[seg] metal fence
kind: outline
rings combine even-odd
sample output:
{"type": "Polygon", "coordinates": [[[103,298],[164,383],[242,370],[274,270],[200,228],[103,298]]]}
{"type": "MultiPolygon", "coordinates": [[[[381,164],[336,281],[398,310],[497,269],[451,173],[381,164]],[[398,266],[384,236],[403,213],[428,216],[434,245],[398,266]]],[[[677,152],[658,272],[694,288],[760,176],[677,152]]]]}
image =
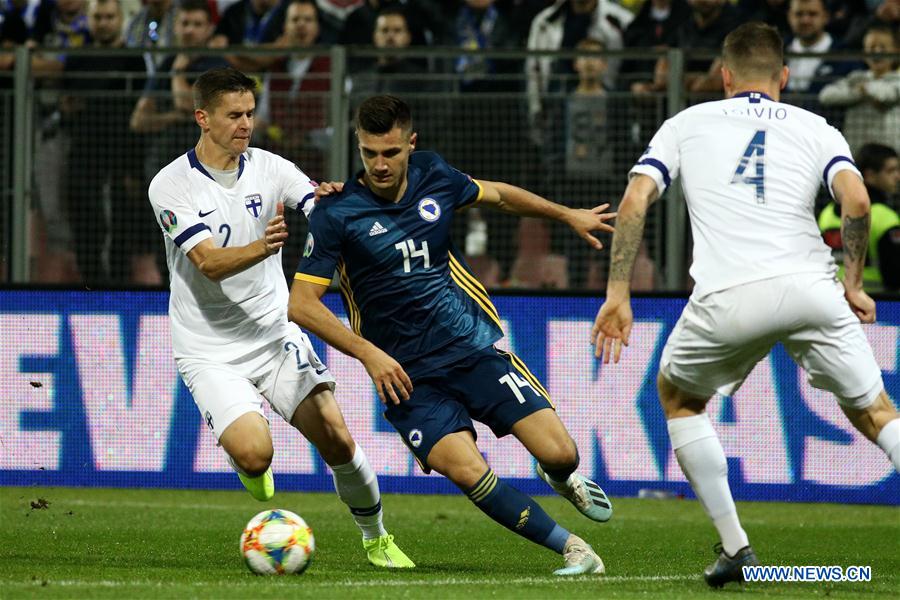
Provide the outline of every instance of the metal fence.
{"type": "MultiPolygon", "coordinates": [[[[701,57],[681,50],[601,53],[609,84],[614,70],[618,80],[604,92],[581,92],[574,52],[531,54],[524,52],[480,53],[443,49],[384,52],[336,47],[312,55],[279,57],[267,72],[255,74],[261,83],[253,145],[271,150],[292,160],[314,179],[345,180],[361,167],[352,132],[353,110],[372,93],[396,93],[411,103],[420,148],[438,151],[453,165],[476,178],[508,181],[570,206],[589,207],[604,202],[619,202],[629,168],[662,122],[686,105],[721,96],[715,92],[688,92],[689,71],[701,57]],[[663,57],[669,62],[666,79],[657,91],[635,94],[631,84],[653,80],[656,62],[663,57]],[[539,94],[529,93],[534,61],[546,59],[554,65],[539,94]]],[[[173,96],[170,71],[163,69],[151,78],[144,73],[142,55],[123,49],[103,58],[94,50],[70,51],[65,71],[51,76],[28,72],[28,49],[21,48],[14,77],[0,73],[0,113],[4,121],[0,168],[3,266],[0,281],[39,283],[84,283],[89,286],[157,285],[166,281],[160,233],[145,194],[150,179],[163,166],[195,144],[199,133],[190,109],[173,96]],[[98,69],[98,60],[109,60],[109,69],[98,69]]],[[[560,226],[479,209],[460,214],[454,229],[455,240],[486,287],[600,290],[605,286],[609,252],[595,252],[560,226]]],[[[635,289],[679,291],[688,288],[689,228],[677,185],[650,212],[636,272],[635,289]]],[[[818,111],[838,126],[867,121],[851,116],[857,106],[822,105],[816,92],[789,93],[784,100],[818,111]]],[[[291,237],[283,255],[286,276],[294,272],[306,231],[303,216],[288,215],[291,237]]],[[[188,50],[198,68],[227,58],[223,51],[188,50]]],[[[859,63],[859,57],[829,57],[844,67],[835,70],[829,82],[859,63]]],[[[273,51],[242,49],[248,56],[273,56],[273,51]]],[[[897,108],[887,128],[900,129],[897,108]]]]}

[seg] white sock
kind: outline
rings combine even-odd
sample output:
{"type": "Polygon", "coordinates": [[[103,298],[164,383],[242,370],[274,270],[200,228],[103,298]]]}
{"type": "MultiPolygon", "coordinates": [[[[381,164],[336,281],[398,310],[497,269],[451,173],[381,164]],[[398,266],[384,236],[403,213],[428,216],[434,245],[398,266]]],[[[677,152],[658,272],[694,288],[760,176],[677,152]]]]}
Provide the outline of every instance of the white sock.
{"type": "Polygon", "coordinates": [[[349,506],[354,519],[362,532],[364,539],[372,539],[380,537],[387,533],[382,524],[382,510],[377,477],[360,446],[357,444],[353,458],[350,462],[343,465],[331,466],[335,487],[340,499],[349,506]]]}
{"type": "Polygon", "coordinates": [[[727,479],[727,461],[721,444],[706,413],[694,416],[671,419],[667,422],[669,434],[678,462],[707,513],[712,520],[720,536],[724,551],[730,556],[749,544],[748,537],[740,524],[727,479]]]}
{"type": "Polygon", "coordinates": [[[877,437],[876,443],[886,454],[892,463],[896,471],[900,473],[900,418],[891,421],[884,426],[877,437]]]}

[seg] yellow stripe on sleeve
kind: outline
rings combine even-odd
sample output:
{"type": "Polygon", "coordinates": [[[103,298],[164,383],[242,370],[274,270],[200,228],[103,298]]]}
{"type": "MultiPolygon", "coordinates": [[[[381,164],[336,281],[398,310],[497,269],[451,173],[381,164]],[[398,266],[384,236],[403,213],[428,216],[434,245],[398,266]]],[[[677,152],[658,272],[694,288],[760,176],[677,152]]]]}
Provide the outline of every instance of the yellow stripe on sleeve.
{"type": "Polygon", "coordinates": [[[331,279],[297,272],[293,279],[298,280],[305,281],[325,286],[329,286],[331,283],[331,279]]]}

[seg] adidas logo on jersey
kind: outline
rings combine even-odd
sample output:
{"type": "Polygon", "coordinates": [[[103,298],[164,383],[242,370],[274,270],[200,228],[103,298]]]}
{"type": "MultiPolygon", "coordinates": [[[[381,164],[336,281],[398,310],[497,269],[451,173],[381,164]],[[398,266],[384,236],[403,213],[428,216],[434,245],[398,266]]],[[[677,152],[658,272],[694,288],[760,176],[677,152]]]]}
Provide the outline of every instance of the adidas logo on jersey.
{"type": "Polygon", "coordinates": [[[370,237],[382,234],[387,233],[388,230],[377,221],[376,221],[370,229],[369,232],[370,237]]]}

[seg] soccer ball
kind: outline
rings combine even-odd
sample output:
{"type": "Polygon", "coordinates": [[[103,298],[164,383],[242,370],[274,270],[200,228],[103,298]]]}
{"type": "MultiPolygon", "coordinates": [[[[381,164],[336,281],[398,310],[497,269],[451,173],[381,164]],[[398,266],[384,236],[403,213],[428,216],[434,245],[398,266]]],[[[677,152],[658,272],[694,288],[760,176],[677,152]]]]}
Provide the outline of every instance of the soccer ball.
{"type": "Polygon", "coordinates": [[[311,529],[301,517],[294,513],[283,509],[274,509],[261,512],[252,518],[244,529],[240,542],[241,551],[248,568],[257,575],[288,574],[301,574],[309,565],[315,550],[315,540],[311,529]]]}

